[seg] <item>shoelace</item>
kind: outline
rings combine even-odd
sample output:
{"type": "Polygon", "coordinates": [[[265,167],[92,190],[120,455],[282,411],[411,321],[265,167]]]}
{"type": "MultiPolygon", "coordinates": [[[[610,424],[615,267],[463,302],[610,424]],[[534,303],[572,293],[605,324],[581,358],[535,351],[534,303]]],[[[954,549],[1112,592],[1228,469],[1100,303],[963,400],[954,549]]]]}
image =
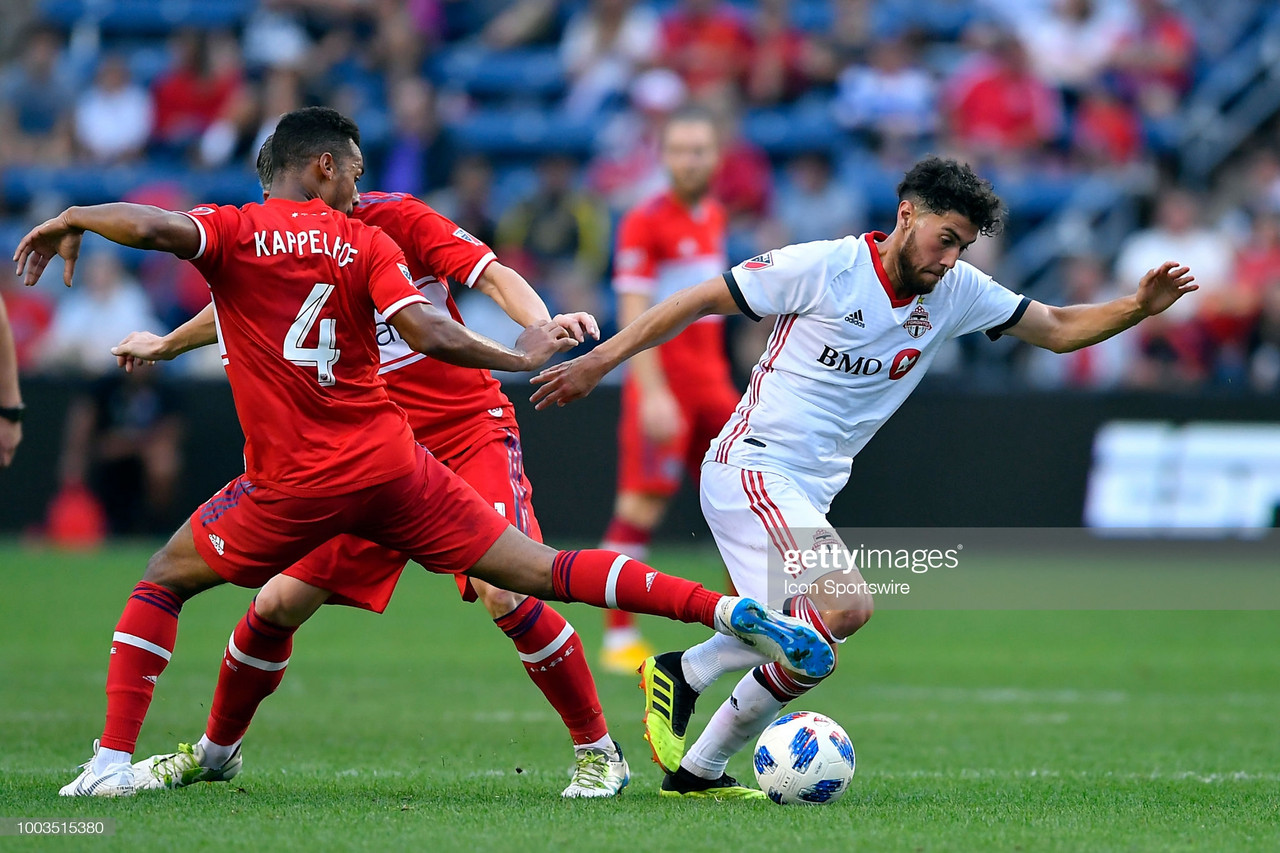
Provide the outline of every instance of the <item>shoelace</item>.
{"type": "Polygon", "coordinates": [[[608,771],[608,759],[604,754],[595,752],[586,752],[576,758],[576,768],[570,783],[581,787],[600,788],[605,787],[605,781],[608,771]]]}
{"type": "Polygon", "coordinates": [[[170,784],[174,778],[180,777],[181,773],[186,769],[178,765],[184,757],[189,757],[194,765],[196,765],[193,747],[189,744],[180,743],[177,752],[158,761],[151,767],[151,774],[158,779],[166,784],[170,784]]]}

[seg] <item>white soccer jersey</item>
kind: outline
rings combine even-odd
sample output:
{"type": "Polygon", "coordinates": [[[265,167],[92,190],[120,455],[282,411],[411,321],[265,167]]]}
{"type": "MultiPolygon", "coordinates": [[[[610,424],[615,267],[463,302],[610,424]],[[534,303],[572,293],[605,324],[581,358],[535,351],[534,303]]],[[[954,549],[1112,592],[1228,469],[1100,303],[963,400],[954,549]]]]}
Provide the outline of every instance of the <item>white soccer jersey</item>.
{"type": "Polygon", "coordinates": [[[939,281],[932,294],[896,300],[874,244],[886,236],[875,232],[862,236],[794,245],[775,250],[733,267],[723,275],[742,312],[755,321],[769,314],[779,315],[767,347],[752,373],[749,388],[704,458],[742,468],[777,473],[794,481],[823,513],[849,479],[851,461],[916,387],[944,340],[983,330],[993,339],[1020,319],[1031,300],[1008,290],[962,260],[939,281]]]}

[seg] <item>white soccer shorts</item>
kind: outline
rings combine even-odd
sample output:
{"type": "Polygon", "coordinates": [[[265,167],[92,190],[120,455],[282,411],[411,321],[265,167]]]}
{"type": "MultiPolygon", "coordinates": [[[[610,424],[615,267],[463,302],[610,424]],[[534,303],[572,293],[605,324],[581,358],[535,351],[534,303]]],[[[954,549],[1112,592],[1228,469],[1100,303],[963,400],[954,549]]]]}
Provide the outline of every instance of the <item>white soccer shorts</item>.
{"type": "Polygon", "coordinates": [[[814,549],[814,530],[824,530],[827,543],[836,536],[825,516],[792,481],[778,474],[744,469],[707,460],[702,466],[700,492],[702,510],[738,593],[778,608],[799,587],[830,571],[814,568],[792,577],[782,573],[782,560],[788,550],[814,549]],[[771,550],[773,567],[770,581],[771,550]]]}

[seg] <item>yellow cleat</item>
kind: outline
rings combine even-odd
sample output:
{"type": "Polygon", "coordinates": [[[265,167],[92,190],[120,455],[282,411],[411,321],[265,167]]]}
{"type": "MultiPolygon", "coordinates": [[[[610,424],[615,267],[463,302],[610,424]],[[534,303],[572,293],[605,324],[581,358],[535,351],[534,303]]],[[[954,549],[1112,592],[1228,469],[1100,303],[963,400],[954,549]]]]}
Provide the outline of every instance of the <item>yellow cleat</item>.
{"type": "Polygon", "coordinates": [[[640,687],[645,695],[645,709],[644,716],[645,738],[652,750],[654,760],[669,774],[676,773],[685,752],[687,727],[698,695],[685,680],[680,662],[682,652],[672,652],[646,659],[639,669],[641,677],[640,687]]]}
{"type": "Polygon", "coordinates": [[[628,675],[635,672],[647,658],[654,654],[654,649],[642,639],[637,639],[622,646],[612,649],[606,649],[602,654],[601,665],[604,670],[616,674],[628,675]]]}

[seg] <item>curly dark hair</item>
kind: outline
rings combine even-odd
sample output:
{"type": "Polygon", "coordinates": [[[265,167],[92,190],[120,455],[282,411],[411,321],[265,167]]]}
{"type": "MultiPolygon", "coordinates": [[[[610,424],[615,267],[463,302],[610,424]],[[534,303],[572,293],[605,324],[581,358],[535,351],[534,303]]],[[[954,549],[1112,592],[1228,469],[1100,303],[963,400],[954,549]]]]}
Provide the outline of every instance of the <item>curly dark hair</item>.
{"type": "Polygon", "coordinates": [[[907,172],[897,189],[899,200],[909,200],[933,213],[955,212],[964,216],[978,228],[980,233],[989,236],[997,235],[1002,229],[1004,209],[990,182],[978,176],[967,163],[931,156],[920,161],[907,172]]]}

